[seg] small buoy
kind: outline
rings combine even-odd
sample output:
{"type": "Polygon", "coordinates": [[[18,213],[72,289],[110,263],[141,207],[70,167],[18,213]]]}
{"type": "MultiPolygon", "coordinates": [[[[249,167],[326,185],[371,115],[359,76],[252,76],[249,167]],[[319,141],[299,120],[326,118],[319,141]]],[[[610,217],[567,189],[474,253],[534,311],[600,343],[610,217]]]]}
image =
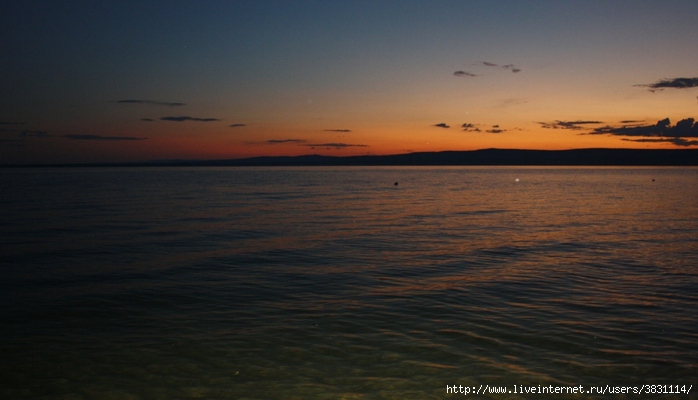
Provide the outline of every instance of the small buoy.
{"type": "Polygon", "coordinates": [[[398,186],[398,182],[395,182],[394,185],[397,186],[398,186]]]}
{"type": "Polygon", "coordinates": [[[520,181],[518,177],[517,179],[516,177],[515,182],[519,182],[520,181]]]}

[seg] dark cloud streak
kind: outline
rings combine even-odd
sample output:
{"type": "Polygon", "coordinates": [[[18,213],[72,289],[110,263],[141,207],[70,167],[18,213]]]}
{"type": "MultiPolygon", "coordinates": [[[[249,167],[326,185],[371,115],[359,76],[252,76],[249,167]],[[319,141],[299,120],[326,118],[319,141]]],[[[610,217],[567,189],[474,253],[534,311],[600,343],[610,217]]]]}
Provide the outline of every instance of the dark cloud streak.
{"type": "Polygon", "coordinates": [[[301,139],[270,139],[265,142],[265,143],[270,144],[274,144],[293,143],[304,143],[308,141],[301,139]]]}
{"type": "Polygon", "coordinates": [[[144,104],[170,107],[185,106],[185,103],[177,102],[166,102],[160,101],[144,100],[130,99],[125,100],[120,100],[114,101],[115,103],[128,104],[144,104]]]}
{"type": "Polygon", "coordinates": [[[521,69],[514,66],[516,65],[512,64],[508,64],[501,67],[504,69],[510,70],[513,73],[517,73],[521,71],[521,69]]]}
{"type": "Polygon", "coordinates": [[[500,125],[496,124],[494,125],[492,125],[492,129],[487,130],[484,132],[495,134],[506,132],[506,130],[504,129],[500,129],[500,125]]]}
{"type": "Polygon", "coordinates": [[[475,126],[477,125],[476,124],[470,123],[463,123],[461,126],[462,130],[468,132],[481,132],[481,130],[475,126]]]}
{"type": "Polygon", "coordinates": [[[473,73],[460,70],[454,72],[453,75],[457,77],[476,77],[477,75],[473,73]]]}
{"type": "Polygon", "coordinates": [[[662,142],[671,143],[677,146],[693,146],[698,145],[698,140],[688,140],[681,138],[660,138],[652,139],[654,138],[636,139],[632,139],[624,138],[620,140],[626,141],[639,142],[643,142],[658,143],[662,142]]]}
{"type": "Polygon", "coordinates": [[[694,78],[683,78],[663,79],[653,83],[647,84],[639,84],[634,86],[643,87],[648,87],[650,91],[662,90],[667,88],[684,89],[689,88],[698,87],[698,77],[694,78]]]}
{"type": "Polygon", "coordinates": [[[323,147],[329,149],[342,149],[352,147],[370,147],[370,146],[363,144],[357,144],[337,143],[320,143],[316,144],[305,144],[304,146],[315,148],[318,147],[323,147]]]}
{"type": "Polygon", "coordinates": [[[179,122],[190,121],[203,122],[220,121],[220,119],[214,118],[201,118],[186,116],[170,116],[166,117],[161,117],[160,120],[171,121],[179,122]]]}
{"type": "Polygon", "coordinates": [[[64,135],[63,137],[68,139],[77,140],[85,140],[108,141],[133,141],[146,140],[147,138],[132,137],[120,136],[106,136],[96,135],[74,134],[69,135],[64,135]]]}
{"type": "Polygon", "coordinates": [[[23,130],[20,135],[24,137],[51,137],[54,136],[49,134],[45,131],[39,131],[23,130]]]}
{"type": "Polygon", "coordinates": [[[559,129],[580,130],[584,128],[580,125],[596,124],[600,124],[604,122],[601,121],[587,120],[565,121],[557,120],[553,122],[538,122],[543,128],[550,129],[559,129]]]}

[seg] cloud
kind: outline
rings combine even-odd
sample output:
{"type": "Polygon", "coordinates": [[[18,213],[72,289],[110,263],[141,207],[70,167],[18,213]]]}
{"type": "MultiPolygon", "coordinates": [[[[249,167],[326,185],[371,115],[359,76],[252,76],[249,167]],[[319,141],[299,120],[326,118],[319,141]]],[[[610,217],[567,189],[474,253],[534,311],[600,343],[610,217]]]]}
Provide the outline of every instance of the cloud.
{"type": "Polygon", "coordinates": [[[625,138],[626,141],[647,142],[667,142],[672,143],[678,146],[689,146],[698,145],[698,140],[687,140],[684,138],[698,138],[698,123],[694,123],[694,118],[688,118],[681,120],[672,127],[669,118],[666,118],[653,125],[639,125],[615,127],[608,126],[595,129],[587,134],[596,135],[607,135],[631,137],[634,139],[625,138]]]}
{"type": "Polygon", "coordinates": [[[454,72],[453,75],[457,77],[476,77],[477,75],[473,73],[460,70],[454,72]]]}
{"type": "Polygon", "coordinates": [[[0,121],[0,125],[24,125],[27,123],[23,122],[16,122],[0,121]]]}
{"type": "Polygon", "coordinates": [[[75,134],[70,135],[64,135],[63,137],[68,139],[77,140],[86,140],[109,141],[129,141],[146,140],[147,138],[132,137],[120,136],[109,136],[93,135],[75,134]]]}
{"type": "Polygon", "coordinates": [[[244,127],[248,125],[240,123],[235,123],[230,125],[229,126],[229,127],[236,128],[240,127],[244,127]]]}
{"type": "Polygon", "coordinates": [[[664,142],[671,143],[677,146],[694,146],[698,145],[698,140],[688,140],[681,138],[661,138],[653,139],[649,138],[643,139],[630,139],[624,138],[620,140],[626,141],[639,142],[651,142],[655,143],[660,142],[664,142]]]}
{"type": "Polygon", "coordinates": [[[698,77],[696,78],[683,78],[663,79],[653,83],[647,84],[639,84],[633,86],[644,87],[648,87],[650,91],[655,92],[653,91],[662,90],[667,88],[684,89],[689,88],[698,87],[698,77]]]}
{"type": "MultiPolygon", "coordinates": [[[[499,68],[510,71],[513,73],[517,73],[521,72],[521,68],[518,67],[513,64],[499,65],[499,64],[486,61],[480,61],[470,65],[478,67],[495,68],[499,68]]],[[[453,74],[460,77],[474,77],[479,75],[469,72],[461,71],[457,71],[453,74]]]]}
{"type": "Polygon", "coordinates": [[[504,108],[512,106],[518,106],[516,105],[526,104],[528,101],[522,98],[507,98],[499,101],[497,105],[499,107],[504,108]]]}
{"type": "Polygon", "coordinates": [[[641,120],[624,120],[619,122],[622,122],[620,123],[627,124],[632,123],[636,123],[645,122],[641,120]]]}
{"type": "Polygon", "coordinates": [[[180,106],[185,106],[185,103],[175,102],[151,101],[153,100],[140,100],[128,99],[126,100],[120,100],[114,101],[115,103],[130,104],[143,104],[163,106],[173,107],[180,106]]]}
{"type": "Polygon", "coordinates": [[[517,73],[521,71],[521,69],[514,66],[516,65],[512,64],[508,64],[501,67],[504,69],[510,70],[513,73],[517,73]]]}
{"type": "Polygon", "coordinates": [[[450,128],[450,126],[445,123],[439,123],[431,126],[442,128],[450,128]]]}
{"type": "Polygon", "coordinates": [[[220,121],[220,119],[212,118],[201,118],[186,116],[167,116],[169,117],[164,117],[160,118],[161,120],[170,121],[181,122],[188,121],[207,122],[216,121],[220,121]]]}
{"type": "Polygon", "coordinates": [[[51,137],[54,136],[49,134],[45,131],[37,131],[23,130],[20,135],[26,137],[51,137]]]}
{"type": "Polygon", "coordinates": [[[370,146],[363,144],[357,144],[337,143],[322,143],[318,144],[305,144],[304,146],[310,147],[312,148],[323,147],[329,149],[342,149],[352,147],[370,147],[370,146]]]}
{"type": "MultiPolygon", "coordinates": [[[[500,65],[495,63],[485,61],[481,61],[474,64],[469,64],[477,67],[496,68],[494,67],[500,68],[511,71],[513,73],[517,73],[521,71],[521,69],[517,67],[513,64],[500,65]]],[[[465,78],[472,77],[477,77],[478,75],[474,73],[468,71],[458,70],[453,73],[454,76],[459,77],[465,78]]]]}
{"type": "Polygon", "coordinates": [[[149,118],[142,118],[141,121],[151,122],[154,121],[153,119],[149,118]]]}
{"type": "Polygon", "coordinates": [[[334,132],[347,133],[352,131],[348,129],[326,129],[323,131],[330,132],[334,132]]]}
{"type": "Polygon", "coordinates": [[[274,144],[293,143],[303,143],[307,142],[306,140],[298,139],[271,139],[264,142],[267,144],[274,144]]]}
{"type": "Polygon", "coordinates": [[[600,121],[588,120],[584,120],[566,121],[557,120],[553,122],[538,122],[543,128],[550,129],[561,129],[580,130],[584,128],[584,127],[580,125],[595,124],[600,124],[604,122],[600,121]]]}
{"type": "Polygon", "coordinates": [[[470,123],[463,123],[461,126],[462,129],[463,127],[463,131],[470,132],[481,132],[481,130],[480,129],[476,127],[476,124],[470,123]]]}
{"type": "Polygon", "coordinates": [[[486,130],[487,133],[491,133],[496,134],[506,132],[506,130],[502,129],[500,129],[500,125],[492,125],[492,129],[486,130]]]}

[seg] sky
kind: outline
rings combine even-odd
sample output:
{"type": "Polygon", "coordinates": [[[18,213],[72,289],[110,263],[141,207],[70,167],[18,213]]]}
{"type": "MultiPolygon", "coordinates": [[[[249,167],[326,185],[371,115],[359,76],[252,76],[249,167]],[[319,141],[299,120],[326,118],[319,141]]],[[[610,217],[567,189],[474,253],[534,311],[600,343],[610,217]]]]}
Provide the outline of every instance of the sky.
{"type": "Polygon", "coordinates": [[[520,149],[631,148],[698,148],[698,10],[698,0],[530,1],[465,0],[236,1],[61,1],[3,0],[0,7],[0,164],[123,162],[184,159],[225,159],[269,155],[321,154],[338,156],[495,148],[520,149]]]}

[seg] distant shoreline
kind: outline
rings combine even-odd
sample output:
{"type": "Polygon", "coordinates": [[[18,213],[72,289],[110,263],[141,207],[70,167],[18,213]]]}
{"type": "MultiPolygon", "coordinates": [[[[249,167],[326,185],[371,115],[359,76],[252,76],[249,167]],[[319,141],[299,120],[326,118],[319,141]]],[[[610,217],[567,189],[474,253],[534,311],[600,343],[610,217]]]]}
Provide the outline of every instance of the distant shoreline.
{"type": "Polygon", "coordinates": [[[475,166],[479,165],[484,166],[698,166],[698,149],[679,149],[675,150],[657,149],[621,149],[591,148],[593,149],[544,150],[488,149],[468,151],[421,152],[392,155],[329,156],[315,155],[291,156],[267,156],[237,159],[201,160],[171,160],[140,162],[110,163],[23,164],[14,164],[0,165],[4,168],[71,167],[138,167],[169,166],[173,167],[188,166],[475,166]]]}

